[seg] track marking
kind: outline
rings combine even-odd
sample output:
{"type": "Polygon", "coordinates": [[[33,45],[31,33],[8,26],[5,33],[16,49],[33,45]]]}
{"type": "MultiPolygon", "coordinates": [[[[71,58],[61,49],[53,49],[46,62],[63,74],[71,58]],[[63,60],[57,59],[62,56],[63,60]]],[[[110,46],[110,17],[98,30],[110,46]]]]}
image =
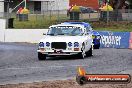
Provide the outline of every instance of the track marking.
{"type": "Polygon", "coordinates": [[[29,69],[38,69],[51,68],[60,68],[69,67],[73,67],[84,66],[82,67],[87,66],[89,65],[70,65],[68,66],[54,66],[42,67],[17,67],[5,68],[0,68],[0,70],[16,70],[29,69]]]}

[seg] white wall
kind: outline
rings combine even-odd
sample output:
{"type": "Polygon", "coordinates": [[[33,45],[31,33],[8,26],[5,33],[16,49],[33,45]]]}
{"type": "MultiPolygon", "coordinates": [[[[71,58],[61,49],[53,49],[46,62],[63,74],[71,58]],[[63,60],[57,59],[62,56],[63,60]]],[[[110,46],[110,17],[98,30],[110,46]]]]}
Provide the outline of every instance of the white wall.
{"type": "Polygon", "coordinates": [[[42,11],[46,11],[47,9],[50,10],[65,10],[69,8],[69,0],[46,0],[47,1],[52,1],[47,3],[48,2],[44,2],[45,0],[40,0],[42,1],[41,8],[42,6],[42,11]],[[48,5],[48,6],[47,7],[47,5],[48,5]]]}
{"type": "Polygon", "coordinates": [[[0,42],[4,42],[4,34],[6,26],[6,20],[4,19],[0,19],[0,42]]]}
{"type": "Polygon", "coordinates": [[[0,30],[0,42],[4,42],[4,30],[0,30]]]}
{"type": "Polygon", "coordinates": [[[4,2],[1,2],[2,1],[4,0],[0,0],[0,8],[0,12],[4,12],[4,2]]]}
{"type": "Polygon", "coordinates": [[[6,19],[0,19],[0,30],[5,29],[6,29],[6,19]]]}
{"type": "Polygon", "coordinates": [[[6,29],[5,32],[5,42],[25,42],[34,43],[38,43],[41,38],[43,38],[44,34],[43,36],[43,33],[47,33],[48,30],[46,29],[6,29]]]}
{"type": "Polygon", "coordinates": [[[3,17],[4,13],[3,14],[4,10],[4,2],[1,2],[1,1],[5,1],[4,0],[0,0],[0,10],[0,17],[3,17]]]}

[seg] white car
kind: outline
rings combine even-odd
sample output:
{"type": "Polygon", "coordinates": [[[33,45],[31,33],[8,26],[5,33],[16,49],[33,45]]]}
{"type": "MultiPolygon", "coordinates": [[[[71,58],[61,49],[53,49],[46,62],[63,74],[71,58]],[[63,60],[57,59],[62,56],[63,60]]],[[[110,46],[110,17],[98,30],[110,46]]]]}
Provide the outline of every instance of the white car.
{"type": "Polygon", "coordinates": [[[71,55],[75,55],[79,58],[83,58],[82,59],[86,56],[92,56],[93,45],[92,42],[93,42],[92,35],[86,31],[85,25],[81,24],[77,24],[61,23],[63,24],[54,25],[50,26],[48,31],[46,35],[45,35],[43,39],[40,40],[39,47],[37,51],[38,53],[38,59],[41,60],[45,60],[47,56],[60,56],[71,55]]]}

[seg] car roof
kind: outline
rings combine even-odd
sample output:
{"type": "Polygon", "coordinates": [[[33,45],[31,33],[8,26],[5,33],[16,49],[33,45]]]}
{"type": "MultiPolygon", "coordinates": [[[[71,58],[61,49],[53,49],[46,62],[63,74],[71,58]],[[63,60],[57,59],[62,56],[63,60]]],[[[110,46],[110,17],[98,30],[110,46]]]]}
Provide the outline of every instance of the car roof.
{"type": "Polygon", "coordinates": [[[79,25],[85,27],[90,27],[90,24],[85,22],[65,22],[60,24],[70,24],[79,25]]]}
{"type": "Polygon", "coordinates": [[[51,29],[51,27],[64,26],[74,26],[82,28],[84,28],[84,26],[83,25],[75,24],[62,23],[60,24],[50,26],[51,29]]]}

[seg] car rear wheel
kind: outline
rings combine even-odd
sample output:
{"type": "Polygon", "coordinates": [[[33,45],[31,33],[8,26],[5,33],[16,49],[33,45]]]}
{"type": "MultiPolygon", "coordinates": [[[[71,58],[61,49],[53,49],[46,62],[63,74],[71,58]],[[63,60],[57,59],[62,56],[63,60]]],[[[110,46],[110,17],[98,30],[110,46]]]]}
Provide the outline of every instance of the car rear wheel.
{"type": "Polygon", "coordinates": [[[93,56],[92,51],[93,50],[92,47],[92,45],[90,49],[90,50],[86,52],[86,56],[88,57],[89,56],[93,56]]]}
{"type": "Polygon", "coordinates": [[[38,60],[46,60],[46,55],[39,52],[38,53],[38,60]]]}

